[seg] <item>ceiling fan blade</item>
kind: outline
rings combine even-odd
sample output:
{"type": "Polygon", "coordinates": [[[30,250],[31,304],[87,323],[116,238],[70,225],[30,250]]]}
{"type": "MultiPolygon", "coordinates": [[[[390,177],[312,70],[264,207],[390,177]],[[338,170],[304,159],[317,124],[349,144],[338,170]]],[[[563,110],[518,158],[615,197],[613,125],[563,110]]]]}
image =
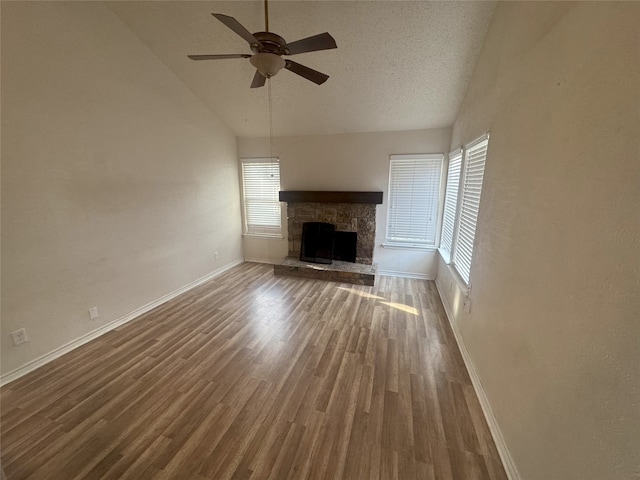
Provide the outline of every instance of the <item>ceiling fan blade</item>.
{"type": "Polygon", "coordinates": [[[288,55],[292,55],[315,51],[337,48],[337,44],[331,35],[327,32],[309,37],[287,44],[288,55]]]}
{"type": "Polygon", "coordinates": [[[251,84],[251,88],[258,88],[264,86],[266,81],[266,77],[264,77],[257,69],[256,71],[253,80],[251,84]]]}
{"type": "Polygon", "coordinates": [[[192,60],[205,60],[226,59],[245,58],[249,58],[252,56],[249,54],[213,54],[211,55],[186,55],[192,60]]]}
{"type": "Polygon", "coordinates": [[[233,17],[221,14],[212,13],[213,16],[223,23],[229,28],[244,39],[251,45],[262,45],[252,34],[233,17]]]}
{"type": "Polygon", "coordinates": [[[286,60],[285,68],[319,85],[323,84],[329,77],[329,76],[305,66],[290,60],[286,60]]]}

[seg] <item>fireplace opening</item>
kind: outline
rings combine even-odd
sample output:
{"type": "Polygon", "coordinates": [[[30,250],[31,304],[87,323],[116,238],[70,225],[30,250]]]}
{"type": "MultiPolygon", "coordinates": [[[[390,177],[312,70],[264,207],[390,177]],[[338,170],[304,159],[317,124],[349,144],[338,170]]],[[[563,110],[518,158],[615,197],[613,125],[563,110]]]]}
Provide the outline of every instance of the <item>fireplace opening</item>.
{"type": "Polygon", "coordinates": [[[302,226],[302,234],[300,254],[300,260],[308,262],[324,264],[331,264],[333,260],[338,260],[355,263],[356,259],[357,232],[350,232],[336,231],[335,226],[329,223],[321,222],[305,222],[302,226]]]}
{"type": "Polygon", "coordinates": [[[332,259],[335,226],[329,223],[319,222],[307,222],[303,224],[300,260],[314,263],[327,264],[332,264],[332,259]]]}
{"type": "Polygon", "coordinates": [[[357,233],[353,232],[335,231],[334,234],[333,257],[334,260],[338,260],[355,263],[356,257],[357,233]]]}

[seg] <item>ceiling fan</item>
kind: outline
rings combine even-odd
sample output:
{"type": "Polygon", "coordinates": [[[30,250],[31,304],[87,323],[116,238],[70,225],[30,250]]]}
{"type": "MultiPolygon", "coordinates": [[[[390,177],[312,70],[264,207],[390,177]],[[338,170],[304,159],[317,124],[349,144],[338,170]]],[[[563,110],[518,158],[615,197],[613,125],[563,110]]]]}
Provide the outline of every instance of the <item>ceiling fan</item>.
{"type": "Polygon", "coordinates": [[[283,59],[282,55],[294,55],[309,52],[337,48],[337,44],[331,35],[327,32],[288,43],[280,36],[269,31],[268,16],[268,7],[267,0],[265,0],[265,32],[251,33],[233,17],[216,13],[211,14],[250,44],[250,48],[253,54],[222,54],[200,55],[187,55],[192,60],[204,60],[249,58],[251,63],[257,69],[250,87],[255,88],[264,86],[266,78],[270,78],[277,74],[283,67],[319,85],[325,83],[329,76],[288,59],[283,59]]]}

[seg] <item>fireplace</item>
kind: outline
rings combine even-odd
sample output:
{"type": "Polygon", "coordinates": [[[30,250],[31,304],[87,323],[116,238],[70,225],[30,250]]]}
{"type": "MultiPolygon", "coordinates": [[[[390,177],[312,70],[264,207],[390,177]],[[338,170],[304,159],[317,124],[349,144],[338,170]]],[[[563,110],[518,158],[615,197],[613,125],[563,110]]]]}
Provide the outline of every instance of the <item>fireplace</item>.
{"type": "Polygon", "coordinates": [[[302,191],[280,191],[280,201],[287,202],[287,218],[289,246],[288,251],[288,258],[300,259],[303,224],[307,222],[320,222],[333,224],[337,231],[356,233],[357,238],[355,262],[372,266],[375,241],[376,219],[376,205],[382,204],[382,192],[358,192],[302,191]]]}
{"type": "Polygon", "coordinates": [[[288,257],[274,266],[274,274],[279,275],[286,275],[365,285],[373,285],[376,270],[373,259],[376,225],[376,206],[382,203],[382,192],[330,191],[280,191],[279,200],[287,203],[288,249],[288,257]],[[307,244],[316,242],[307,240],[306,230],[313,227],[304,227],[308,223],[328,224],[327,232],[333,227],[332,248],[328,247],[329,241],[320,248],[324,252],[319,256],[317,251],[307,250],[307,244]]]}

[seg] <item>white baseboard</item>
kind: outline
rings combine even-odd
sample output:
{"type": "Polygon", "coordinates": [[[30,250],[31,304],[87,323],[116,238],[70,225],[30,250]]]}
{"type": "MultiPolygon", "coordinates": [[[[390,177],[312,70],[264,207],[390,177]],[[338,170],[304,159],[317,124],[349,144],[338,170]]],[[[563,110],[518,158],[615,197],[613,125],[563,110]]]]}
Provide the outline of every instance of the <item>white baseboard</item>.
{"type": "Polygon", "coordinates": [[[57,348],[50,352],[35,359],[12,371],[0,376],[0,386],[4,385],[23,376],[39,367],[44,365],[80,346],[132,320],[164,303],[189,290],[219,275],[229,269],[243,262],[240,258],[214,271],[147,304],[72,341],[57,348]]]}
{"type": "Polygon", "coordinates": [[[507,476],[509,480],[519,480],[521,478],[507,446],[501,431],[494,415],[488,399],[474,365],[455,321],[446,297],[443,294],[443,290],[436,278],[436,286],[460,351],[475,391],[502,462],[507,476]]]}
{"type": "Polygon", "coordinates": [[[403,272],[388,270],[382,270],[378,269],[376,274],[387,276],[400,277],[417,279],[430,280],[435,280],[435,276],[431,274],[423,274],[419,273],[403,272]]]}
{"type": "Polygon", "coordinates": [[[251,257],[246,257],[245,256],[244,261],[249,262],[259,263],[270,264],[274,264],[278,263],[281,259],[280,260],[276,259],[259,258],[251,257]]]}

